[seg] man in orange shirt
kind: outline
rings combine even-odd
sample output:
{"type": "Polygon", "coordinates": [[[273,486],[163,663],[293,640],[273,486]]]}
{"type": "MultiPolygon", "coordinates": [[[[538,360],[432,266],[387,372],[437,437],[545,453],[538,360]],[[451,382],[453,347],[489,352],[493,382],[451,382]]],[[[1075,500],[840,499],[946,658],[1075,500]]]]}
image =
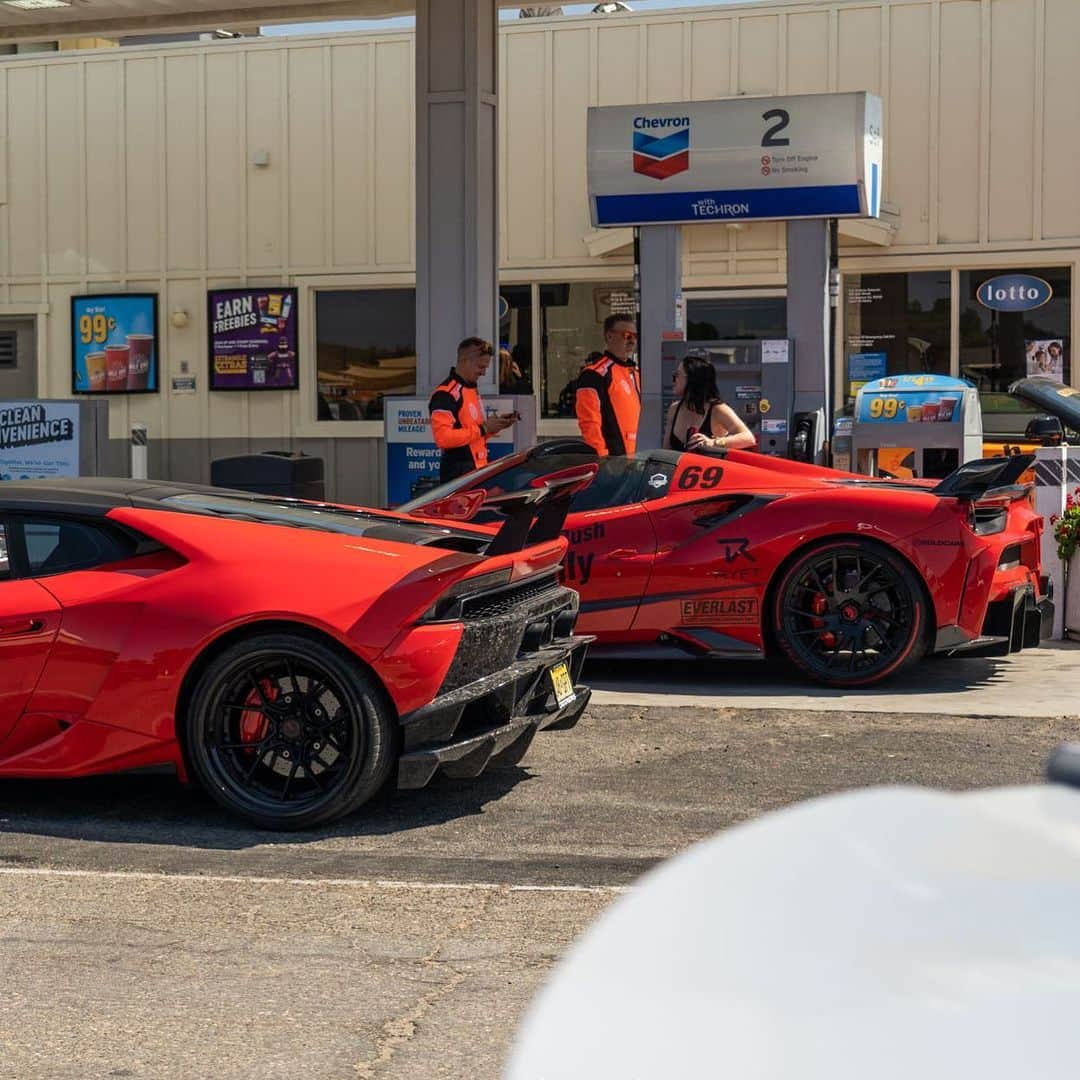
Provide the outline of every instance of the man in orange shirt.
{"type": "Polygon", "coordinates": [[[623,315],[611,315],[604,322],[605,351],[601,357],[585,367],[577,382],[575,408],[580,430],[584,439],[601,457],[631,455],[635,452],[641,405],[640,382],[638,368],[631,354],[638,341],[634,322],[623,315]]]}
{"type": "Polygon", "coordinates": [[[436,388],[429,402],[433,436],[437,446],[443,451],[440,466],[440,480],[445,483],[488,463],[487,439],[508,427],[515,419],[514,415],[486,417],[476,382],[487,372],[493,356],[493,346],[479,337],[468,337],[459,344],[456,363],[445,381],[436,388]]]}

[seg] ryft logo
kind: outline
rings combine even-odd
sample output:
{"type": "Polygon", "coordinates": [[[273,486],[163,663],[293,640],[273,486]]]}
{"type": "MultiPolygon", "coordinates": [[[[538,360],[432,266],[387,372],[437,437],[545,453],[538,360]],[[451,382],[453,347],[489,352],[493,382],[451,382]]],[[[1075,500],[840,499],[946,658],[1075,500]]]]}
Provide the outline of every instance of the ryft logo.
{"type": "Polygon", "coordinates": [[[687,170],[690,165],[690,117],[656,118],[637,116],[633,123],[633,171],[660,181],[687,170]]]}

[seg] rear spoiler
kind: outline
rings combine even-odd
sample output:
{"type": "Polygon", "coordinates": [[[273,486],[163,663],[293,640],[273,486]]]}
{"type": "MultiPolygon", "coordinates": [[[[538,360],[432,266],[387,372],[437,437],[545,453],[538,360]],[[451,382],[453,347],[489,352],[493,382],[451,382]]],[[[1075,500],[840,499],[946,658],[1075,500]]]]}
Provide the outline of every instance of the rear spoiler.
{"type": "Polygon", "coordinates": [[[502,555],[522,550],[526,546],[552,540],[560,536],[573,496],[591,484],[599,469],[598,463],[586,463],[533,479],[526,490],[489,497],[483,501],[482,508],[495,510],[507,518],[487,548],[486,555],[491,556],[502,555]]]}
{"type": "Polygon", "coordinates": [[[941,497],[952,497],[967,501],[977,501],[992,489],[1005,488],[1015,485],[1018,480],[1035,462],[1035,454],[1021,454],[973,461],[960,466],[930,491],[941,497]]]}
{"type": "Polygon", "coordinates": [[[597,474],[599,467],[597,462],[588,462],[535,478],[525,490],[491,496],[482,488],[456,493],[414,511],[417,516],[442,520],[469,521],[482,510],[493,510],[506,519],[488,546],[485,553],[490,556],[502,555],[518,551],[529,545],[550,541],[560,535],[574,495],[588,486],[597,474]]]}

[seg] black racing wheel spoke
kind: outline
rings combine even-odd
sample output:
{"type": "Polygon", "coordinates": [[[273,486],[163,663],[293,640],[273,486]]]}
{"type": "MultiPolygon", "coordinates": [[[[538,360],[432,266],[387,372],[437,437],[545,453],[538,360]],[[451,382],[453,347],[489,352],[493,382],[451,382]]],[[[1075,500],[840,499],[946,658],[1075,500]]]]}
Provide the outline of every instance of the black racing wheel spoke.
{"type": "Polygon", "coordinates": [[[777,599],[777,632],[792,658],[810,674],[839,685],[851,679],[872,681],[877,673],[886,674],[910,652],[913,634],[918,624],[917,606],[920,601],[899,564],[873,544],[834,544],[806,557],[790,571],[777,599]]]}
{"type": "Polygon", "coordinates": [[[297,654],[263,654],[241,660],[220,682],[214,714],[217,718],[208,733],[206,747],[218,783],[230,796],[259,814],[299,813],[314,810],[335,798],[365,748],[362,701],[348,695],[336,672],[297,654]]]}
{"type": "Polygon", "coordinates": [[[290,770],[286,778],[281,795],[283,802],[287,799],[289,789],[294,778],[299,768],[299,762],[293,761],[291,765],[290,770]]]}

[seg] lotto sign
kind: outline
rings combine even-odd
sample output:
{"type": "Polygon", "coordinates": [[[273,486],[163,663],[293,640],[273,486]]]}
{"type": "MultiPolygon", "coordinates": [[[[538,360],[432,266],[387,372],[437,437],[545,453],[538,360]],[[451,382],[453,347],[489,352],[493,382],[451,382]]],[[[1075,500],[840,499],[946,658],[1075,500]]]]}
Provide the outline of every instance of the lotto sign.
{"type": "Polygon", "coordinates": [[[882,184],[882,99],[860,92],[590,108],[588,120],[588,183],[593,222],[597,227],[732,220],[851,217],[877,217],[882,184]]]}

